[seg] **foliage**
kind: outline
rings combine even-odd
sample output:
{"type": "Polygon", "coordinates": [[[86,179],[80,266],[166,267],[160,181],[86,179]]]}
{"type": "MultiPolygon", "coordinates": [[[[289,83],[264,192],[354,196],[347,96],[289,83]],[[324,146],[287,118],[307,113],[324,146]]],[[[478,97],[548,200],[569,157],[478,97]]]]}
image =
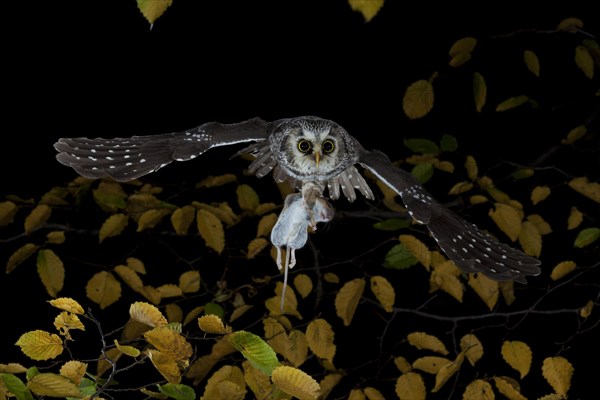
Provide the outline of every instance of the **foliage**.
{"type": "MultiPolygon", "coordinates": [[[[54,311],[53,328],[41,320],[39,328],[11,339],[27,357],[0,365],[0,399],[11,395],[20,400],[46,397],[109,398],[126,389],[153,398],[195,399],[290,398],[311,399],[333,397],[423,399],[429,397],[494,398],[494,393],[513,399],[548,396],[566,399],[579,366],[560,354],[584,331],[598,326],[598,284],[581,285],[598,269],[598,209],[600,186],[588,178],[536,164],[524,166],[506,162],[493,168],[463,151],[455,136],[441,132],[438,139],[408,138],[403,142],[410,153],[402,161],[429,189],[463,207],[456,212],[474,215],[496,235],[544,261],[543,273],[525,288],[462,272],[444,256],[422,227],[412,224],[392,194],[383,190],[375,207],[356,213],[339,212],[335,222],[352,219],[356,235],[379,242],[360,254],[332,239],[334,231],[314,234],[305,254],[313,252],[294,269],[293,284],[286,293],[284,310],[279,308],[283,291],[268,237],[282,203],[278,194],[255,191],[252,180],[238,173],[203,177],[192,195],[177,188],[164,188],[137,181],[126,184],[77,178],[63,186],[56,186],[32,202],[12,195],[0,202],[0,225],[10,253],[5,257],[6,272],[12,274],[35,264],[39,278],[54,311]],[[564,314],[577,319],[567,344],[542,351],[528,330],[540,319],[564,314]],[[576,285],[582,287],[574,304],[552,303],[563,292],[576,285]],[[94,355],[80,354],[80,342],[93,349],[94,355]]],[[[515,95],[492,104],[484,72],[470,68],[481,46],[495,46],[479,38],[465,37],[451,45],[447,70],[432,73],[428,80],[420,79],[407,86],[401,107],[411,121],[424,118],[445,104],[434,104],[436,85],[453,74],[468,75],[471,86],[461,88],[473,98],[472,113],[502,115],[542,107],[527,87],[514,87],[515,95]]],[[[581,20],[563,21],[552,35],[571,35],[577,44],[571,49],[576,76],[597,84],[598,44],[587,36],[579,36],[581,20]]],[[[570,149],[597,139],[587,120],[574,120],[558,146],[570,149]]],[[[515,59],[534,81],[544,74],[544,52],[527,49],[515,59]]],[[[151,24],[172,2],[137,1],[151,24]]],[[[370,21],[384,2],[349,2],[370,21]],[[377,3],[376,10],[363,8],[377,3]]],[[[584,95],[590,102],[599,92],[591,87],[584,95]]]]}

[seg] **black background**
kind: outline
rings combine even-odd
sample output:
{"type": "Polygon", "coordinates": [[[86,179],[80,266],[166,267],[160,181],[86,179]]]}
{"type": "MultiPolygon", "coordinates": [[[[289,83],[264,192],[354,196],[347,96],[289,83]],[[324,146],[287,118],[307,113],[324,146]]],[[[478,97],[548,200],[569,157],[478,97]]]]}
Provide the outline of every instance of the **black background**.
{"type": "MultiPolygon", "coordinates": [[[[588,116],[595,105],[580,98],[590,83],[572,64],[574,46],[568,45],[573,39],[565,34],[542,39],[534,33],[509,34],[522,30],[553,30],[564,17],[580,17],[586,24],[586,30],[598,34],[598,19],[592,20],[593,11],[574,2],[524,9],[522,2],[454,6],[388,0],[378,16],[369,24],[344,1],[176,1],[151,29],[132,0],[113,2],[49,2],[11,4],[5,14],[4,37],[3,132],[0,151],[0,193],[34,197],[75,177],[73,171],[56,163],[52,145],[58,138],[75,136],[104,137],[140,135],[182,130],[208,121],[235,122],[257,116],[267,120],[310,114],[336,120],[368,148],[381,148],[394,160],[406,155],[401,139],[408,137],[426,137],[436,140],[445,132],[456,136],[464,154],[522,163],[531,162],[588,116]],[[470,81],[448,66],[448,49],[459,38],[472,35],[480,40],[480,63],[465,68],[481,67],[489,79],[488,106],[482,115],[472,112],[470,81]],[[427,79],[438,70],[435,110],[424,120],[410,121],[402,112],[402,96],[407,86],[418,79],[427,79]],[[492,110],[498,102],[522,93],[525,84],[532,86],[542,110],[498,116],[492,110]],[[531,85],[531,74],[519,65],[523,49],[531,48],[548,56],[542,65],[544,77],[531,85]]],[[[207,173],[208,163],[224,164],[230,152],[217,152],[201,160],[169,166],[148,179],[160,182],[193,182],[207,173]]],[[[1,277],[3,298],[25,302],[44,293],[40,287],[30,291],[7,276],[1,277]]],[[[598,159],[579,164],[576,158],[555,159],[555,163],[569,165],[570,173],[598,177],[598,159]]],[[[27,329],[42,329],[33,318],[9,329],[10,342],[27,329]]],[[[5,321],[23,318],[4,299],[5,321]]],[[[16,354],[12,347],[2,354],[16,354]]],[[[3,260],[11,253],[1,250],[3,260]]]]}

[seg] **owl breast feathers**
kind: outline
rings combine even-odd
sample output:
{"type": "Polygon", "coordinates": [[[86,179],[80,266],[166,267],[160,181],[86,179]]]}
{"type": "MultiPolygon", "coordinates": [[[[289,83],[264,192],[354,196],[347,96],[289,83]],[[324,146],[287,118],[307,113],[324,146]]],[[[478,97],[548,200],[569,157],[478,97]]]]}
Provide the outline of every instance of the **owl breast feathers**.
{"type": "MultiPolygon", "coordinates": [[[[445,207],[434,199],[411,174],[395,166],[383,152],[367,150],[342,127],[333,121],[312,116],[305,116],[268,122],[255,118],[235,124],[207,123],[185,131],[155,135],[108,139],[62,138],[54,144],[59,162],[74,169],[80,175],[90,178],[110,177],[117,181],[128,181],[156,171],[174,161],[188,161],[215,147],[253,142],[236,154],[248,153],[255,157],[248,170],[260,178],[271,172],[277,182],[287,181],[299,191],[309,184],[321,188],[316,198],[322,198],[326,187],[328,197],[335,201],[342,194],[351,202],[355,200],[357,191],[369,200],[375,198],[369,186],[355,165],[361,165],[401,197],[409,213],[416,221],[425,225],[446,255],[466,272],[480,272],[493,279],[525,282],[525,276],[540,274],[540,261],[496,240],[445,207]]],[[[292,228],[307,226],[306,217],[319,210],[328,210],[328,205],[320,200],[315,204],[308,200],[295,199],[288,204],[289,210],[283,213],[288,222],[278,228],[289,235],[279,241],[289,244],[291,239],[303,239],[303,235],[295,232],[292,228]]]]}

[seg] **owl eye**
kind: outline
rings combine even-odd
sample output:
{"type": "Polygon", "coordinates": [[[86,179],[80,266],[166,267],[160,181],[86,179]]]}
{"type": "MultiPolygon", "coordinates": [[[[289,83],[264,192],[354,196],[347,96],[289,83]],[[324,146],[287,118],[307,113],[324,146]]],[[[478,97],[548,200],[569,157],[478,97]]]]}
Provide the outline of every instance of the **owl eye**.
{"type": "Polygon", "coordinates": [[[312,146],[312,145],[309,141],[305,140],[300,140],[297,145],[298,149],[303,153],[306,153],[311,150],[312,146]]]}
{"type": "Polygon", "coordinates": [[[335,145],[333,141],[331,140],[327,140],[322,143],[322,149],[324,153],[329,154],[333,152],[335,148],[335,145]]]}

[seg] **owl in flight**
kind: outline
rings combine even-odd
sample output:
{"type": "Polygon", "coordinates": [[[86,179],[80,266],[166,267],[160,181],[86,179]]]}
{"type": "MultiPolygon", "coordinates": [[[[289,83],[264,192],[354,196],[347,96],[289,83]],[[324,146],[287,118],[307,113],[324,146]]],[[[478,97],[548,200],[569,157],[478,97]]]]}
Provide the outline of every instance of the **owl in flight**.
{"type": "Polygon", "coordinates": [[[336,200],[342,195],[352,202],[356,199],[357,191],[368,199],[374,199],[374,195],[356,165],[368,170],[401,197],[410,215],[419,223],[425,225],[446,255],[464,272],[479,272],[494,280],[514,280],[526,284],[526,275],[539,275],[541,261],[500,242],[437,202],[411,174],[395,166],[385,154],[376,150],[367,150],[342,127],[333,121],[313,116],[305,116],[268,122],[257,118],[234,124],[210,122],[185,131],[164,134],[111,139],[61,138],[54,144],[59,162],[74,169],[79,174],[88,178],[110,177],[119,182],[132,180],[155,171],[174,161],[189,161],[213,147],[253,142],[236,154],[251,154],[254,158],[248,170],[260,178],[271,172],[276,182],[287,181],[303,194],[300,198],[296,193],[286,203],[271,237],[277,247],[285,247],[292,252],[305,244],[306,227],[316,227],[316,222],[329,221],[333,215],[333,209],[325,198],[336,200]]]}

